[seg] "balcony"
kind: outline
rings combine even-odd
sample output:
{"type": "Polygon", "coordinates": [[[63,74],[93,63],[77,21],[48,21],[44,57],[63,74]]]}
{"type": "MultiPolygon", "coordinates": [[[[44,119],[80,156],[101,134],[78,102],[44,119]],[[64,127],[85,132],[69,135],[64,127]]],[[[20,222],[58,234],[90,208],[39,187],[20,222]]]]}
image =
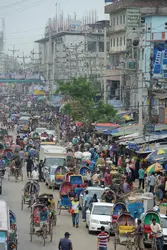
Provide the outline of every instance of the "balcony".
{"type": "Polygon", "coordinates": [[[120,24],[122,25],[113,26],[108,28],[108,34],[120,33],[121,32],[126,32],[126,24],[120,24]]]}

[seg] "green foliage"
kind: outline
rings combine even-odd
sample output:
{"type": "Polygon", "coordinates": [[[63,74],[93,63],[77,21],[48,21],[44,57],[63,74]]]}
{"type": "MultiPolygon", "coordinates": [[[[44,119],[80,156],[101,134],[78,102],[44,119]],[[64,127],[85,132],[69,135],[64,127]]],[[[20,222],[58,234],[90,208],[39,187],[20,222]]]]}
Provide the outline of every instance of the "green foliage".
{"type": "Polygon", "coordinates": [[[111,121],[111,119],[114,121],[116,117],[116,111],[112,106],[101,101],[95,103],[95,99],[96,95],[98,92],[92,84],[91,82],[86,79],[80,78],[76,78],[69,82],[60,82],[59,85],[57,92],[63,94],[67,103],[64,105],[62,113],[70,115],[75,121],[81,121],[81,122],[89,124],[93,122],[107,122],[111,121]]]}

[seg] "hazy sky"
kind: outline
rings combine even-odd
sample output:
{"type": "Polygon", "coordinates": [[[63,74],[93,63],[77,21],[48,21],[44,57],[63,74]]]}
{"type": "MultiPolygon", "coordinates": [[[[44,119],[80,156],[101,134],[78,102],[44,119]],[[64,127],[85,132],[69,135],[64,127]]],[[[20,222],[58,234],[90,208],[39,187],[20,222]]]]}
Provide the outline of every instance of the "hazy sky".
{"type": "Polygon", "coordinates": [[[12,49],[13,45],[20,50],[19,54],[22,54],[23,50],[27,55],[31,51],[34,46],[33,40],[34,41],[43,37],[44,32],[44,28],[49,17],[54,17],[56,14],[56,3],[60,3],[60,9],[64,11],[64,16],[67,16],[68,14],[73,15],[75,11],[77,15],[77,20],[83,17],[86,11],[96,8],[99,19],[103,19],[105,17],[104,12],[104,0],[56,0],[0,0],[0,18],[5,17],[5,39],[6,37],[5,46],[5,51],[12,49]]]}

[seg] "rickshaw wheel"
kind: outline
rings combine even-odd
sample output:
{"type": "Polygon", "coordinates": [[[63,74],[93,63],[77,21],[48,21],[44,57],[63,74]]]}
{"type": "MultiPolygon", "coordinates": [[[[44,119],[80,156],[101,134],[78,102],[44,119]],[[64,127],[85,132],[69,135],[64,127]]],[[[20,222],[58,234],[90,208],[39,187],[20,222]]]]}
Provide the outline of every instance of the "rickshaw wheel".
{"type": "Polygon", "coordinates": [[[33,225],[31,223],[30,228],[30,242],[32,242],[33,232],[33,225]]]}
{"type": "Polygon", "coordinates": [[[61,212],[61,208],[60,201],[58,201],[57,206],[57,212],[59,210],[58,214],[59,216],[61,212]]]}
{"type": "Polygon", "coordinates": [[[21,171],[21,181],[23,181],[23,173],[21,171]]]}
{"type": "Polygon", "coordinates": [[[117,248],[117,241],[115,236],[114,238],[114,250],[118,249],[117,248]]]}
{"type": "Polygon", "coordinates": [[[47,230],[46,225],[44,225],[43,230],[43,236],[42,234],[43,240],[43,246],[45,246],[45,242],[47,234],[47,230]]]}
{"type": "Polygon", "coordinates": [[[21,210],[23,210],[24,198],[22,196],[21,205],[21,210]]]}
{"type": "Polygon", "coordinates": [[[50,238],[50,242],[52,242],[53,236],[53,228],[52,221],[49,226],[50,228],[49,227],[50,238]]]}

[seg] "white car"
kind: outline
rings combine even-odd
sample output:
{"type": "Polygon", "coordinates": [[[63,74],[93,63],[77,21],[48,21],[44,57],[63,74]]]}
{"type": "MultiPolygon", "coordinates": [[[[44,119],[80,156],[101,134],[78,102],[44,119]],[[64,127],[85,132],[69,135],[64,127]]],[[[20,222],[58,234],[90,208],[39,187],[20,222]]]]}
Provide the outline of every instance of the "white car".
{"type": "Polygon", "coordinates": [[[87,187],[80,195],[80,206],[82,209],[83,205],[83,200],[85,195],[85,191],[87,190],[89,195],[89,199],[91,199],[95,193],[97,196],[98,201],[100,201],[101,197],[105,190],[109,189],[110,188],[95,187],[87,187]]]}
{"type": "Polygon", "coordinates": [[[40,136],[44,131],[48,130],[45,128],[36,128],[34,132],[39,134],[40,136]]]}
{"type": "Polygon", "coordinates": [[[113,206],[115,204],[110,203],[100,202],[95,202],[97,203],[92,203],[92,204],[88,210],[86,212],[86,227],[88,228],[88,232],[90,233],[94,231],[99,231],[101,230],[101,226],[104,226],[106,231],[110,232],[111,223],[111,219],[113,206]]]}

